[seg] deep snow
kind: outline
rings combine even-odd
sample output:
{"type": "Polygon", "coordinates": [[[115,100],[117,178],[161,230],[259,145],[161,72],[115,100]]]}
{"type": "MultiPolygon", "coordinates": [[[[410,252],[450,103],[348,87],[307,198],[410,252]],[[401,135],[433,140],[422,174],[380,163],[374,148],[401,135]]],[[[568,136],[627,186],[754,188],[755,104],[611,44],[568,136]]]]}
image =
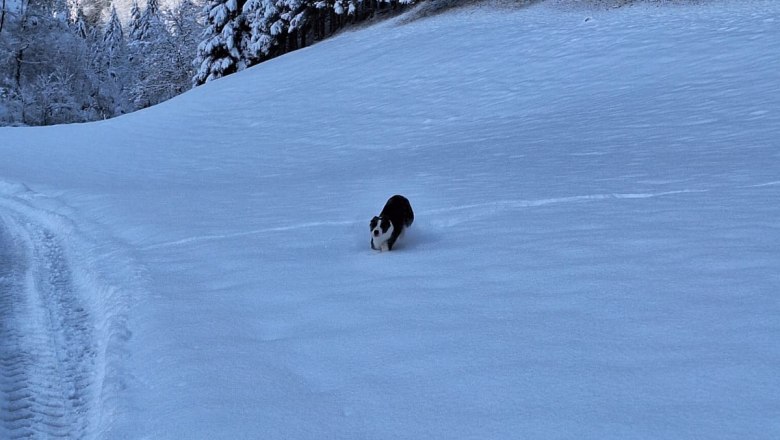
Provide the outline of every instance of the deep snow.
{"type": "Polygon", "coordinates": [[[773,439],[780,436],[780,303],[780,206],[780,4],[759,0],[692,5],[638,6],[605,11],[542,5],[519,9],[472,7],[403,25],[386,23],[340,36],[207,85],[158,106],[109,121],[56,127],[0,129],[0,439],[14,436],[124,439],[265,439],[734,438],[773,439]],[[368,221],[395,192],[407,195],[415,210],[416,222],[394,252],[377,253],[369,249],[368,221]]]}

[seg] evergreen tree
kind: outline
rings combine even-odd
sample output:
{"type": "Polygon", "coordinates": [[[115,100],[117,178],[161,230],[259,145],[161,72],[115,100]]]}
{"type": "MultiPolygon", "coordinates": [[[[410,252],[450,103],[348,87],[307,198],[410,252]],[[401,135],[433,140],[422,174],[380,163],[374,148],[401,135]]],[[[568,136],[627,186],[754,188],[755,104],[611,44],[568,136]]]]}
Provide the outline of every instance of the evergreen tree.
{"type": "Polygon", "coordinates": [[[130,11],[130,19],[128,25],[128,35],[131,42],[141,40],[141,16],[142,16],[137,0],[133,0],[133,2],[130,11]]]}
{"type": "Polygon", "coordinates": [[[106,53],[112,58],[123,54],[125,42],[122,27],[116,11],[115,7],[112,7],[110,17],[104,28],[103,41],[103,47],[106,53]]]}
{"type": "Polygon", "coordinates": [[[171,62],[168,58],[168,53],[171,49],[166,44],[169,38],[168,32],[161,18],[161,13],[157,0],[147,0],[146,8],[137,20],[131,19],[132,34],[128,49],[130,54],[129,58],[134,78],[131,81],[130,98],[135,108],[144,108],[162,101],[158,96],[160,85],[160,78],[163,74],[163,70],[167,71],[171,62]]]}
{"type": "Polygon", "coordinates": [[[195,73],[192,62],[195,57],[199,40],[203,32],[203,8],[190,0],[184,0],[175,7],[163,12],[163,20],[168,30],[168,37],[164,44],[163,51],[167,54],[170,73],[165,79],[169,86],[166,98],[178,95],[192,86],[192,79],[195,73]]]}
{"type": "Polygon", "coordinates": [[[279,42],[277,38],[281,30],[281,19],[279,11],[274,0],[248,0],[243,9],[250,31],[250,39],[248,47],[247,58],[251,60],[253,64],[259,63],[280,53],[279,42]]]}
{"type": "Polygon", "coordinates": [[[147,0],[147,4],[145,9],[141,15],[137,31],[137,39],[143,41],[152,42],[158,39],[164,27],[160,18],[160,10],[158,0],[147,0]]]}
{"type": "Polygon", "coordinates": [[[241,11],[246,0],[210,0],[205,6],[207,27],[205,33],[206,38],[199,44],[196,58],[193,63],[197,71],[193,79],[193,84],[198,85],[243,69],[252,64],[247,58],[250,35],[248,23],[241,11]]]}
{"type": "Polygon", "coordinates": [[[192,64],[198,40],[203,28],[202,9],[189,0],[185,0],[172,9],[161,10],[157,5],[156,0],[151,0],[140,19],[137,34],[140,39],[130,42],[131,56],[135,75],[130,92],[131,100],[136,108],[144,108],[171,98],[191,88],[194,71],[192,64]]]}
{"type": "Polygon", "coordinates": [[[95,70],[101,81],[101,94],[103,98],[101,104],[111,115],[126,113],[129,109],[126,84],[133,79],[128,70],[127,48],[123,33],[122,27],[115,8],[113,6],[111,15],[104,28],[103,36],[100,49],[97,54],[95,70]]]}
{"type": "Polygon", "coordinates": [[[278,0],[279,6],[276,7],[281,11],[280,17],[281,21],[280,25],[283,30],[277,37],[284,48],[284,52],[295,50],[302,46],[305,46],[305,35],[308,30],[308,21],[310,0],[278,0]],[[303,36],[304,44],[299,44],[299,37],[303,36]]]}
{"type": "Polygon", "coordinates": [[[347,24],[373,17],[375,11],[390,5],[395,12],[408,4],[412,4],[416,0],[211,0],[204,8],[208,15],[206,37],[199,45],[197,55],[193,63],[197,70],[192,82],[195,86],[231,73],[305,46],[312,40],[320,40],[342,28],[347,24]]]}
{"type": "Polygon", "coordinates": [[[83,39],[87,39],[90,33],[89,27],[86,21],[83,9],[79,6],[76,11],[75,16],[71,24],[72,29],[76,35],[83,39]]]}

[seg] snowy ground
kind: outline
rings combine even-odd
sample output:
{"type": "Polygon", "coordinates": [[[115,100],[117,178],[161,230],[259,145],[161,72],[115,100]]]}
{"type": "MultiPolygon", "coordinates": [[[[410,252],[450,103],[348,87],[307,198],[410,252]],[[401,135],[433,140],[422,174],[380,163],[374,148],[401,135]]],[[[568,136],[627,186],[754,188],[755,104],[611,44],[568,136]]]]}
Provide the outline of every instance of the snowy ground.
{"type": "Polygon", "coordinates": [[[515,10],[465,9],[400,26],[389,23],[346,34],[197,89],[162,105],[107,122],[44,128],[0,128],[0,438],[211,439],[563,439],[780,438],[780,301],[780,3],[759,0],[714,2],[697,6],[642,6],[603,11],[544,5],[515,10]],[[418,218],[406,238],[392,253],[369,250],[368,221],[395,192],[409,196],[418,218]]]}

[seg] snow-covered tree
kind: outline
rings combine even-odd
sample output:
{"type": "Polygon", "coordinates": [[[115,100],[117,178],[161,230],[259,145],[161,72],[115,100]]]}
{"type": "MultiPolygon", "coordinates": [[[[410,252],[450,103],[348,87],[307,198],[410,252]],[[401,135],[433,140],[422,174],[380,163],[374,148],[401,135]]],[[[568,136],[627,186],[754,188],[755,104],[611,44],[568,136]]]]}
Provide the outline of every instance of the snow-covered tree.
{"type": "Polygon", "coordinates": [[[192,61],[204,24],[202,9],[189,0],[185,0],[171,9],[160,10],[155,1],[151,1],[139,20],[135,39],[131,39],[130,47],[132,64],[135,74],[130,89],[131,100],[136,108],[144,108],[171,98],[189,89],[194,72],[192,61]]]}
{"type": "Polygon", "coordinates": [[[282,27],[283,25],[286,31],[284,34],[286,41],[283,43],[286,47],[285,52],[295,50],[302,46],[305,46],[305,36],[309,29],[309,23],[311,4],[310,0],[279,0],[280,6],[277,8],[281,10],[282,27]],[[299,38],[303,38],[303,44],[299,44],[299,38]]]}
{"type": "Polygon", "coordinates": [[[161,13],[157,0],[147,0],[146,8],[141,15],[137,25],[133,29],[128,49],[130,53],[129,57],[130,63],[134,76],[131,82],[130,93],[131,99],[135,108],[144,108],[155,104],[163,100],[158,97],[158,90],[160,82],[160,78],[169,68],[170,61],[169,56],[170,47],[165,44],[169,38],[169,34],[161,18],[161,13]]]}
{"type": "Polygon", "coordinates": [[[167,99],[177,95],[189,89],[192,84],[192,78],[195,72],[191,62],[196,54],[199,39],[203,32],[204,26],[203,8],[197,5],[192,0],[184,0],[171,9],[163,10],[162,17],[168,32],[165,40],[161,42],[160,52],[168,58],[159,61],[160,69],[159,80],[161,87],[160,99],[167,99]]]}
{"type": "Polygon", "coordinates": [[[100,28],[105,18],[109,16],[111,5],[111,0],[73,0],[71,4],[75,4],[78,9],[82,9],[85,21],[92,27],[100,28]]]}
{"type": "Polygon", "coordinates": [[[161,37],[164,30],[158,0],[147,0],[146,8],[141,15],[137,32],[138,32],[137,39],[142,41],[151,42],[155,41],[161,37]]]}
{"type": "Polygon", "coordinates": [[[251,35],[248,48],[250,64],[256,64],[265,60],[295,49],[306,46],[307,37],[310,32],[312,19],[317,16],[318,10],[316,5],[325,3],[315,3],[309,0],[249,0],[243,8],[248,21],[251,35]]]}
{"type": "Polygon", "coordinates": [[[105,108],[106,113],[111,115],[124,113],[130,110],[127,96],[126,85],[132,78],[128,67],[127,46],[120,21],[116,9],[112,7],[112,12],[104,28],[102,40],[100,46],[96,52],[94,67],[95,72],[100,80],[101,102],[100,106],[105,108]]]}
{"type": "Polygon", "coordinates": [[[254,64],[274,56],[280,52],[279,45],[279,41],[277,37],[282,29],[280,13],[274,0],[248,0],[243,9],[250,31],[250,39],[246,56],[254,64]]]}
{"type": "Polygon", "coordinates": [[[195,86],[285,53],[306,46],[310,41],[325,38],[349,23],[369,18],[377,10],[389,5],[395,10],[404,5],[413,4],[415,0],[212,0],[206,6],[208,25],[205,39],[201,42],[194,64],[198,70],[192,82],[195,86]]]}
{"type": "Polygon", "coordinates": [[[210,0],[205,6],[207,28],[204,33],[205,39],[199,44],[197,54],[193,64],[197,70],[193,80],[193,85],[199,85],[246,68],[251,63],[247,58],[247,48],[250,43],[250,34],[248,22],[242,12],[245,0],[210,0]]]}
{"type": "Polygon", "coordinates": [[[87,22],[82,8],[79,6],[77,8],[71,23],[71,27],[76,35],[83,39],[87,39],[91,32],[91,26],[87,22]]]}
{"type": "Polygon", "coordinates": [[[112,58],[118,55],[123,55],[125,42],[122,26],[117,13],[116,9],[112,6],[110,17],[104,28],[103,39],[103,47],[105,51],[112,58]]]}
{"type": "Polygon", "coordinates": [[[6,20],[6,16],[9,15],[9,6],[7,0],[2,0],[2,2],[0,5],[0,33],[2,33],[6,20]]]}
{"type": "Polygon", "coordinates": [[[99,93],[96,86],[96,79],[89,68],[92,55],[89,43],[89,38],[85,39],[74,33],[68,21],[67,4],[63,1],[33,1],[6,23],[7,27],[0,36],[0,70],[7,72],[0,75],[0,89],[8,102],[5,111],[8,122],[35,125],[63,122],[81,121],[98,117],[95,98],[99,93]]]}
{"type": "Polygon", "coordinates": [[[128,37],[131,42],[141,40],[141,18],[142,16],[137,0],[133,0],[133,2],[130,11],[130,19],[128,23],[128,37]]]}

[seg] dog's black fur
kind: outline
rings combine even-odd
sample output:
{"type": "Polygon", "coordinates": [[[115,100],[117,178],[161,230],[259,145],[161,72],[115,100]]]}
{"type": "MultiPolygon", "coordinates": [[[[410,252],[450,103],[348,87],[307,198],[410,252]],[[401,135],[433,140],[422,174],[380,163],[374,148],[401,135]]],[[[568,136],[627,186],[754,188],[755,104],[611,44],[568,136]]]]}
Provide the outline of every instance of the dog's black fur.
{"type": "Polygon", "coordinates": [[[398,238],[404,230],[412,225],[414,218],[414,214],[408,199],[400,195],[394,195],[388,200],[379,216],[373,217],[370,223],[370,230],[372,231],[371,242],[371,248],[380,251],[386,242],[388,251],[391,250],[398,238]],[[382,237],[392,228],[389,238],[382,237]]]}

